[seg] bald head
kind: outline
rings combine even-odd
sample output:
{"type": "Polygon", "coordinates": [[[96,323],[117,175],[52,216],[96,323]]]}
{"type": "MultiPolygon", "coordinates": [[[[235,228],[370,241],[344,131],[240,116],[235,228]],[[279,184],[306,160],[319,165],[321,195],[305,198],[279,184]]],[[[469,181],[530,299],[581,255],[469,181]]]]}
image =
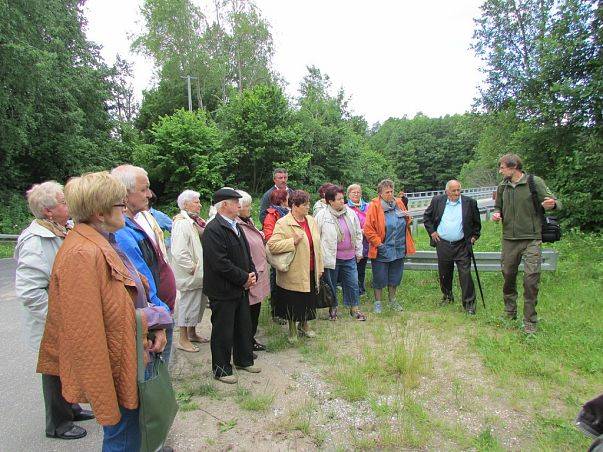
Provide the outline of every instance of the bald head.
{"type": "Polygon", "coordinates": [[[446,184],[446,189],[445,191],[447,196],[452,202],[456,202],[459,198],[461,194],[461,183],[457,180],[449,180],[446,184]]]}

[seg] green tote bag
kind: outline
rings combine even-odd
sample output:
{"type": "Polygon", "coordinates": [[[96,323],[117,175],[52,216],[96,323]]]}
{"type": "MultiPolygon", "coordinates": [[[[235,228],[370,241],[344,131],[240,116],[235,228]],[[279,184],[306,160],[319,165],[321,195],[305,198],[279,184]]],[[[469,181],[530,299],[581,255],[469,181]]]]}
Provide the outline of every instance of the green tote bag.
{"type": "Polygon", "coordinates": [[[162,447],[178,410],[178,406],[166,364],[161,359],[159,355],[155,355],[152,364],[153,369],[152,376],[145,382],[145,367],[143,359],[144,350],[142,340],[142,320],[140,311],[136,309],[137,336],[137,377],[139,401],[139,421],[141,433],[141,452],[154,452],[162,447]]]}

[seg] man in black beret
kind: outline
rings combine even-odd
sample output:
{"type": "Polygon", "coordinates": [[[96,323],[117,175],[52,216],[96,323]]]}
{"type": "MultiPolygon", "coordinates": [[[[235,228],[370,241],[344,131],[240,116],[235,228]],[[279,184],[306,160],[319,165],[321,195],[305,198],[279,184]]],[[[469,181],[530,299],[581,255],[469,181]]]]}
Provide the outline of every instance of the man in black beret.
{"type": "Polygon", "coordinates": [[[236,222],[239,211],[239,195],[234,189],[223,188],[215,192],[213,199],[217,212],[213,220],[208,223],[202,236],[204,275],[204,292],[209,299],[212,314],[211,318],[212,326],[211,342],[212,362],[212,370],[215,378],[225,383],[233,384],[237,382],[231,363],[231,356],[236,368],[254,373],[260,372],[260,368],[254,365],[251,337],[251,321],[248,298],[248,289],[256,283],[257,275],[251,256],[249,245],[244,234],[236,222]]]}

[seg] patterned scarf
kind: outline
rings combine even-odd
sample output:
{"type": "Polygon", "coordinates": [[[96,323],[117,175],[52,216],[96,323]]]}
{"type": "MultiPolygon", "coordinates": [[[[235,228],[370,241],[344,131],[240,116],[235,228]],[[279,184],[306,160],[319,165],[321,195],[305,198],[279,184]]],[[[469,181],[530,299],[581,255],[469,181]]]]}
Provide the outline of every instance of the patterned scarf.
{"type": "Polygon", "coordinates": [[[66,236],[69,230],[67,227],[60,225],[53,221],[40,219],[36,219],[36,222],[41,226],[47,229],[51,232],[56,236],[64,239],[66,236]]]}
{"type": "Polygon", "coordinates": [[[352,208],[354,207],[358,208],[360,212],[366,212],[366,211],[368,207],[368,203],[362,199],[361,199],[359,203],[355,203],[350,199],[348,199],[348,206],[352,208]]]}
{"type": "Polygon", "coordinates": [[[285,216],[289,213],[289,209],[286,207],[274,205],[271,205],[271,208],[275,209],[279,214],[281,218],[285,216]]]}
{"type": "Polygon", "coordinates": [[[199,235],[200,238],[203,234],[204,230],[206,226],[206,222],[198,215],[190,212],[186,212],[193,221],[193,224],[199,235]]]}

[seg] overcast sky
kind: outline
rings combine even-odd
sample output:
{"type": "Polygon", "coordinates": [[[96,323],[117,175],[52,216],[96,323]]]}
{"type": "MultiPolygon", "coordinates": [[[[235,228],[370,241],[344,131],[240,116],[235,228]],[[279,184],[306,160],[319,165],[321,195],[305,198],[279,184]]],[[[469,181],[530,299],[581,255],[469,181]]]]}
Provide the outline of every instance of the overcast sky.
{"type": "MultiPolygon", "coordinates": [[[[288,82],[287,94],[295,96],[307,65],[315,65],[330,76],[335,88],[342,87],[351,99],[353,113],[365,116],[369,124],[392,117],[413,116],[420,111],[429,116],[468,112],[476,94],[479,81],[478,62],[469,48],[473,29],[473,18],[479,14],[480,0],[375,0],[371,1],[313,0],[257,0],[257,4],[271,25],[276,53],[273,61],[274,67],[288,82]]],[[[103,47],[102,54],[108,64],[112,64],[117,52],[134,62],[135,74],[134,86],[139,96],[143,89],[152,85],[153,63],[143,57],[130,54],[128,36],[140,29],[139,0],[88,0],[85,8],[88,21],[88,38],[103,47]]]]}

